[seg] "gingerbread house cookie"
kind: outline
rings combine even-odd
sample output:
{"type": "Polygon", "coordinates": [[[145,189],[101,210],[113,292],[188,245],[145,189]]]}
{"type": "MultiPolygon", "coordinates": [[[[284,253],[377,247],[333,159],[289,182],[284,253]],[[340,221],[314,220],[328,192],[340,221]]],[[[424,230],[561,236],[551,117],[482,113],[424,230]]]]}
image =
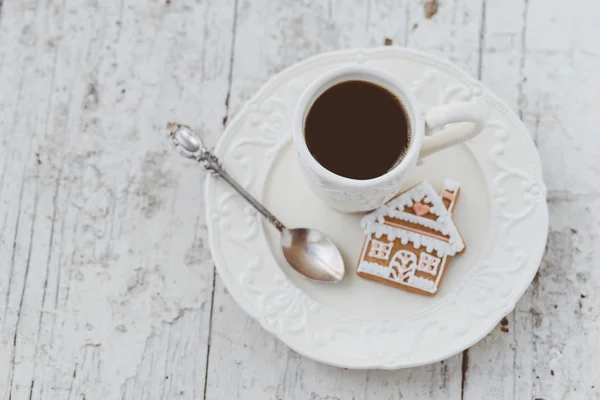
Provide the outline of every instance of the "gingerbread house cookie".
{"type": "Polygon", "coordinates": [[[357,270],[359,276],[405,290],[429,296],[436,294],[443,278],[449,259],[465,250],[465,244],[452,219],[451,214],[459,194],[459,183],[451,180],[447,179],[441,192],[437,193],[429,182],[425,181],[409,189],[396,198],[364,217],[361,222],[366,238],[360,258],[357,270]]]}

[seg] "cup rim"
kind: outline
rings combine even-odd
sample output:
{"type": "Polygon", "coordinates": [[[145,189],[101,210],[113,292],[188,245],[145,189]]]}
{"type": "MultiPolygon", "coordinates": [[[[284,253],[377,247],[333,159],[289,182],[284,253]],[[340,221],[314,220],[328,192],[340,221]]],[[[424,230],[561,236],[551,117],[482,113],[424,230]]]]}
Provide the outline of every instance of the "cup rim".
{"type": "Polygon", "coordinates": [[[341,186],[351,186],[356,188],[373,186],[402,176],[410,167],[416,163],[423,140],[424,134],[424,122],[423,117],[417,106],[417,102],[409,88],[402,82],[391,74],[378,68],[369,66],[346,66],[335,69],[324,74],[316,80],[303,92],[296,106],[293,122],[293,141],[295,149],[300,157],[307,165],[312,170],[318,175],[329,182],[341,186]],[[349,178],[336,174],[322,166],[313,156],[308,149],[304,134],[304,122],[309,109],[320,94],[332,86],[338,83],[339,79],[347,76],[351,80],[361,80],[375,84],[388,90],[396,96],[401,101],[407,112],[411,129],[411,143],[403,158],[398,165],[382,175],[374,178],[363,180],[349,178]]]}

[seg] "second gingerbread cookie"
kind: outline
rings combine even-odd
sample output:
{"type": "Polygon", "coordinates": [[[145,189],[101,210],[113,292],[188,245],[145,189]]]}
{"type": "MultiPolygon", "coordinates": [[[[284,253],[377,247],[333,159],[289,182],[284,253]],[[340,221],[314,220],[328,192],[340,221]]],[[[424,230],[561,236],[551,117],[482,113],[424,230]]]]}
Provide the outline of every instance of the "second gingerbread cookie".
{"type": "Polygon", "coordinates": [[[438,194],[429,182],[425,181],[409,189],[396,198],[364,217],[361,222],[366,238],[356,272],[361,277],[412,292],[430,296],[436,294],[443,278],[449,259],[465,250],[465,244],[454,223],[451,214],[459,194],[459,183],[448,179],[444,183],[443,190],[438,194]]]}

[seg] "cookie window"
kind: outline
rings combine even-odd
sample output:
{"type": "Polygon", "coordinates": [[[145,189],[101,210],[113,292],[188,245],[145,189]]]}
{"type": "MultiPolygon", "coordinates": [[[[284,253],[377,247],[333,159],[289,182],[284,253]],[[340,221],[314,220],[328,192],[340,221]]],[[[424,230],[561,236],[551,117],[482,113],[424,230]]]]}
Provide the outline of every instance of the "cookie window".
{"type": "Polygon", "coordinates": [[[408,250],[400,250],[396,252],[389,266],[396,266],[399,270],[404,271],[409,271],[412,270],[413,272],[417,263],[417,259],[416,255],[412,252],[408,250]]]}
{"type": "Polygon", "coordinates": [[[424,252],[420,254],[417,270],[433,275],[437,274],[438,267],[440,263],[440,258],[434,256],[424,252]]]}
{"type": "Polygon", "coordinates": [[[388,260],[394,243],[386,243],[373,239],[371,245],[370,251],[368,255],[370,257],[376,258],[384,260],[388,260]]]}

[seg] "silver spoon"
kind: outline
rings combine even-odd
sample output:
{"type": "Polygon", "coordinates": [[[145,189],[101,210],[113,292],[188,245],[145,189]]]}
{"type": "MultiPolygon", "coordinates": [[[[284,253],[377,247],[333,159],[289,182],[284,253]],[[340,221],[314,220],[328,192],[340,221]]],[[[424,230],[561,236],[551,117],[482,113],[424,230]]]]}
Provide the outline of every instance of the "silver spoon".
{"type": "Polygon", "coordinates": [[[200,162],[207,170],[212,171],[221,177],[271,223],[281,232],[281,247],[285,258],[292,268],[305,277],[315,281],[335,283],[341,281],[344,275],[344,263],[339,251],[333,242],[326,236],[317,230],[304,228],[288,229],[272,214],[231,177],[222,167],[217,157],[206,148],[199,137],[187,126],[175,123],[169,123],[167,127],[169,141],[182,156],[200,162]]]}

